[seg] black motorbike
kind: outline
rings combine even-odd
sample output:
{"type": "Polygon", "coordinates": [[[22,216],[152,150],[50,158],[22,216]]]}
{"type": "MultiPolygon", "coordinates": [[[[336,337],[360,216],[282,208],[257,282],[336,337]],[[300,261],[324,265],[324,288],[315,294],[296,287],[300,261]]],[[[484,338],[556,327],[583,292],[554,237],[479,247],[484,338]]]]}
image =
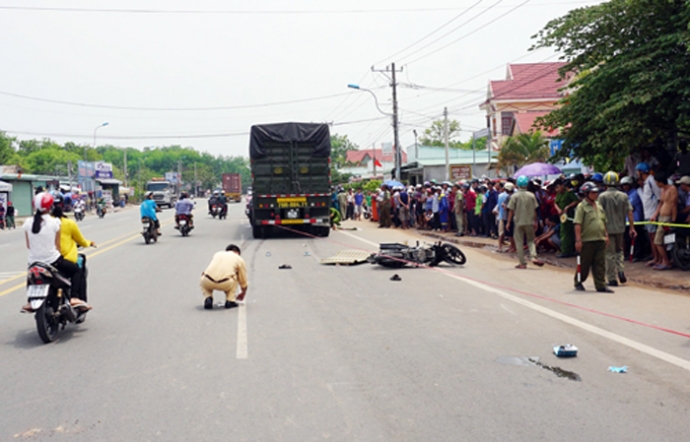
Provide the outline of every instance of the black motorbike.
{"type": "Polygon", "coordinates": [[[453,245],[440,242],[420,245],[418,241],[416,246],[410,246],[398,243],[381,243],[379,252],[369,256],[368,262],[386,267],[395,268],[400,268],[408,265],[416,267],[423,266],[436,266],[442,262],[446,262],[453,265],[464,265],[466,262],[466,257],[460,249],[453,245]]]}
{"type": "Polygon", "coordinates": [[[686,228],[676,227],[678,228],[669,229],[664,236],[664,243],[666,246],[670,256],[677,267],[685,271],[690,270],[690,228],[686,228]]]}
{"type": "MultiPolygon", "coordinates": [[[[70,304],[70,295],[71,284],[69,280],[60,274],[56,268],[46,263],[34,262],[29,266],[27,278],[27,298],[31,307],[30,311],[35,313],[35,317],[38,334],[44,343],[50,343],[56,340],[59,330],[65,328],[67,323],[81,324],[85,321],[88,310],[84,308],[75,307],[70,304]]],[[[84,274],[83,279],[85,283],[86,277],[85,256],[80,254],[79,263],[83,268],[84,274]]]]}
{"type": "Polygon", "coordinates": [[[157,242],[158,235],[157,230],[155,225],[155,221],[148,217],[144,217],[141,219],[142,225],[142,235],[146,244],[148,245],[152,242],[157,242]]]}

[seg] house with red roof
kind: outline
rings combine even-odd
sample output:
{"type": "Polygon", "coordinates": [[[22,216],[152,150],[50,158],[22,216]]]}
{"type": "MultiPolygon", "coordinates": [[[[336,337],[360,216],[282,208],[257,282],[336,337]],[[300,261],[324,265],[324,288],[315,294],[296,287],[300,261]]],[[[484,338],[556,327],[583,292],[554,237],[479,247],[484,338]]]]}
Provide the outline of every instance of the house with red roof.
{"type": "MultiPolygon", "coordinates": [[[[559,106],[558,102],[567,94],[567,85],[572,76],[568,75],[565,79],[561,79],[559,71],[566,63],[560,62],[538,63],[508,64],[505,80],[490,81],[486,101],[479,107],[486,112],[491,135],[491,146],[493,150],[499,150],[506,138],[510,136],[535,130],[533,126],[536,119],[547,114],[559,106]]],[[[557,135],[558,131],[552,131],[546,135],[551,136],[557,135]]]]}
{"type": "MultiPolygon", "coordinates": [[[[365,149],[346,152],[346,165],[342,168],[342,172],[349,173],[359,177],[386,176],[390,176],[391,172],[395,167],[395,155],[392,143],[382,143],[382,147],[377,149],[365,149]]],[[[408,160],[406,150],[402,150],[401,154],[402,158],[401,166],[407,164],[408,160]]]]}

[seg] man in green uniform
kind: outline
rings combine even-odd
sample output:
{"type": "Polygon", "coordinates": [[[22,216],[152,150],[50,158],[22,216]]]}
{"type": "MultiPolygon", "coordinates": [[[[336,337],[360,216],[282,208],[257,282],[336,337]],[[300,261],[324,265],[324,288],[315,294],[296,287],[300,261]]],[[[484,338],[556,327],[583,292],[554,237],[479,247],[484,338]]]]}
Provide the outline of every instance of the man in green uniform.
{"type": "Polygon", "coordinates": [[[524,250],[524,242],[526,238],[532,263],[538,266],[542,266],[545,264],[538,259],[536,247],[534,240],[536,227],[536,211],[538,203],[534,194],[526,190],[530,180],[526,176],[522,175],[517,180],[519,191],[511,196],[507,207],[509,211],[506,227],[509,231],[512,222],[515,226],[513,236],[515,240],[519,262],[516,268],[521,269],[526,269],[527,265],[524,250]]]}
{"type": "Polygon", "coordinates": [[[628,282],[624,272],[624,258],[623,253],[625,226],[626,217],[629,223],[629,236],[634,239],[637,235],[634,227],[633,208],[626,194],[616,188],[619,182],[619,178],[617,172],[609,171],[604,175],[603,180],[607,188],[599,197],[598,200],[606,215],[607,221],[606,227],[609,239],[609,243],[606,249],[606,277],[608,286],[618,286],[618,279],[622,283],[628,282]]]}
{"type": "Polygon", "coordinates": [[[608,235],[606,229],[606,215],[602,207],[597,201],[599,190],[592,182],[586,182],[581,187],[580,193],[585,197],[577,206],[574,219],[575,239],[576,237],[575,247],[580,256],[580,266],[574,277],[575,289],[579,291],[586,291],[582,283],[587,279],[591,267],[595,286],[597,292],[603,292],[614,293],[611,289],[607,287],[605,278],[606,266],[605,255],[608,242],[608,235]]]}
{"type": "Polygon", "coordinates": [[[575,193],[568,190],[563,180],[559,179],[555,181],[555,192],[556,190],[555,206],[558,213],[561,218],[560,234],[561,244],[561,253],[556,257],[565,258],[575,256],[574,240],[575,240],[572,218],[574,214],[574,209],[580,201],[575,193]],[[562,220],[565,213],[565,221],[562,220]]]}

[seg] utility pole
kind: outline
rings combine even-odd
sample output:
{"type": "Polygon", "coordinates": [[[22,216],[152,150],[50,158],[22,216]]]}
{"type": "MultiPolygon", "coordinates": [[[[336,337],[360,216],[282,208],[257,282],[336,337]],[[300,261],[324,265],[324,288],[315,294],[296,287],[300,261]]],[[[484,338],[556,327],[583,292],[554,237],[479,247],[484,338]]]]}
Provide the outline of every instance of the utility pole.
{"type": "Polygon", "coordinates": [[[124,151],[124,187],[128,187],[128,183],[127,179],[128,175],[127,170],[127,148],[125,148],[124,151]]]}
{"type": "Polygon", "coordinates": [[[393,113],[392,117],[393,119],[395,158],[395,177],[397,180],[401,180],[401,166],[402,158],[399,137],[399,124],[398,113],[397,90],[396,72],[403,72],[401,67],[399,71],[396,71],[395,63],[391,63],[391,65],[382,70],[377,70],[372,67],[372,72],[391,73],[392,77],[390,85],[392,87],[393,109],[393,113]]]}
{"type": "Polygon", "coordinates": [[[178,160],[178,168],[177,175],[178,194],[181,189],[182,185],[181,170],[181,160],[178,160]]]}
{"type": "Polygon", "coordinates": [[[197,165],[195,161],[194,166],[194,181],[193,194],[196,199],[197,196],[197,165]]]}
{"type": "Polygon", "coordinates": [[[375,142],[373,142],[372,144],[372,148],[373,166],[373,177],[375,180],[376,176],[376,157],[375,152],[376,154],[375,147],[375,142]]]}
{"type": "Polygon", "coordinates": [[[73,191],[72,186],[72,160],[68,161],[67,166],[68,171],[69,183],[70,190],[69,191],[70,195],[73,191]]]}
{"type": "Polygon", "coordinates": [[[449,158],[449,152],[448,129],[448,112],[447,107],[444,107],[444,133],[445,155],[445,181],[449,181],[450,177],[449,158]]]}

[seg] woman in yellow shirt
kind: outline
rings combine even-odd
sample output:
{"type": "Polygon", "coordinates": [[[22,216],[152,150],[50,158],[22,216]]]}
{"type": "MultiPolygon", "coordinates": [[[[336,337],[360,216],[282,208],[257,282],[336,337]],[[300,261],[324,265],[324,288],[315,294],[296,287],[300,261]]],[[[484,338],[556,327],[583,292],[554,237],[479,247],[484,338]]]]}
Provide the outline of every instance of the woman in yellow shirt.
{"type": "MultiPolygon", "coordinates": [[[[60,220],[61,224],[60,237],[60,249],[61,254],[65,260],[78,265],[78,246],[87,247],[96,247],[95,243],[84,238],[76,222],[66,217],[63,210],[63,197],[60,194],[56,195],[52,211],[52,216],[60,220]]],[[[83,264],[79,270],[71,279],[71,297],[86,302],[86,270],[83,264]]]]}

